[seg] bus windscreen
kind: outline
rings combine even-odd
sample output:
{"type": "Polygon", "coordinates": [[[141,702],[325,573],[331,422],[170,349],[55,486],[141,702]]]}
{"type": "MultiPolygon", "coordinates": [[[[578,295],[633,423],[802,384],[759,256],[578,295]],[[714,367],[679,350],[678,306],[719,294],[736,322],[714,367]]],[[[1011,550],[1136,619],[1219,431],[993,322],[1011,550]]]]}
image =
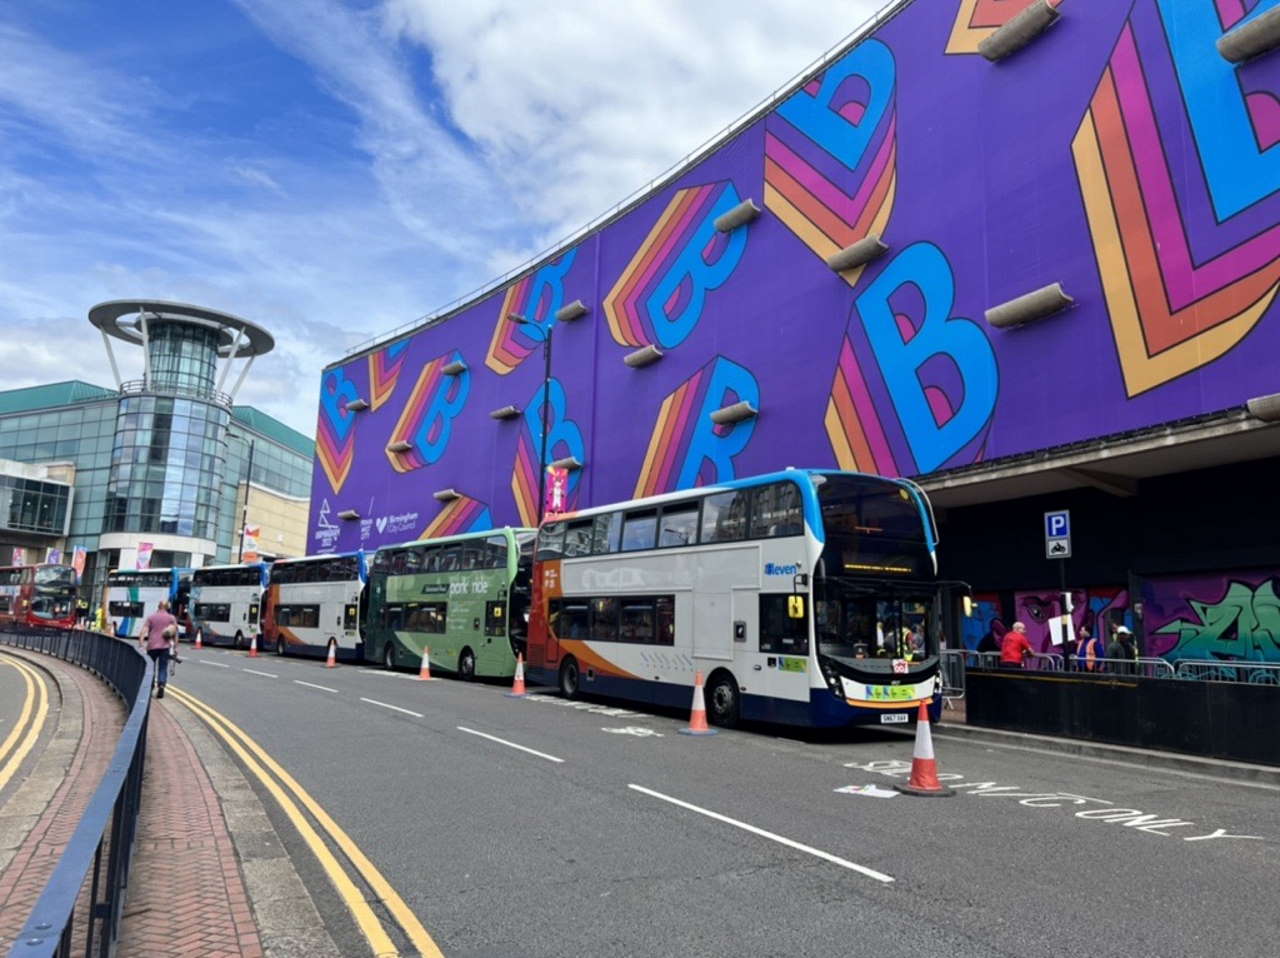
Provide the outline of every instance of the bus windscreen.
{"type": "Polygon", "coordinates": [[[924,521],[910,493],[901,486],[878,478],[850,476],[825,476],[817,490],[826,542],[823,554],[826,576],[899,576],[911,578],[932,577],[933,567],[926,541],[924,521]]]}

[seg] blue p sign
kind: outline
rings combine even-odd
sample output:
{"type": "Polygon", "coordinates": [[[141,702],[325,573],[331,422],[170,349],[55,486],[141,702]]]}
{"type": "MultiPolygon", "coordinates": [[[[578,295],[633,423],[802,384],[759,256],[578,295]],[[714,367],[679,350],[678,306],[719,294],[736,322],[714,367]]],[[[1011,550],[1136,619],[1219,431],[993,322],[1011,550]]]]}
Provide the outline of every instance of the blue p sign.
{"type": "Polygon", "coordinates": [[[1046,533],[1047,538],[1060,538],[1069,536],[1069,512],[1065,511],[1045,513],[1046,533]]]}

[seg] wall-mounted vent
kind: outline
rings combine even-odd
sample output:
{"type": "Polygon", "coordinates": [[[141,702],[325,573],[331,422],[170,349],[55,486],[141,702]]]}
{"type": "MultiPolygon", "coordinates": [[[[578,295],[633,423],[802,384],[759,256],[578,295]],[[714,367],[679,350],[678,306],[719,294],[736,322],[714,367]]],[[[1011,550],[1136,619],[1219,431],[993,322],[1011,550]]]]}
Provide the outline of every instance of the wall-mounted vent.
{"type": "Polygon", "coordinates": [[[662,358],[664,352],[655,345],[651,344],[629,353],[624,358],[624,363],[633,368],[639,368],[650,365],[662,358]]]}
{"type": "Polygon", "coordinates": [[[826,259],[827,265],[834,271],[839,272],[863,266],[887,252],[889,247],[881,241],[879,235],[872,234],[859,241],[844,248],[826,259]]]}
{"type": "Polygon", "coordinates": [[[1246,405],[1249,413],[1255,418],[1264,422],[1280,422],[1280,393],[1279,393],[1249,399],[1246,405]]]}
{"type": "Polygon", "coordinates": [[[720,425],[736,423],[754,417],[758,414],[758,410],[745,400],[725,407],[720,408],[710,413],[710,418],[712,422],[720,425]]]}
{"type": "Polygon", "coordinates": [[[1060,0],[1035,0],[1032,4],[1020,12],[979,43],[978,52],[989,61],[996,62],[1008,57],[1033,41],[1062,16],[1056,8],[1060,0]]]}
{"type": "Polygon", "coordinates": [[[989,309],[985,313],[986,320],[993,327],[1004,329],[1012,328],[1047,317],[1071,305],[1075,300],[1064,292],[1060,283],[1054,283],[989,309]]]}
{"type": "Polygon", "coordinates": [[[758,217],[762,212],[752,199],[747,199],[738,204],[715,219],[713,225],[718,232],[729,232],[738,227],[749,223],[758,217]]]}
{"type": "Polygon", "coordinates": [[[442,369],[442,373],[446,375],[458,375],[468,369],[467,363],[459,358],[445,365],[442,369]]]}
{"type": "Polygon", "coordinates": [[[565,305],[558,309],[554,315],[555,320],[562,323],[574,321],[588,314],[589,310],[587,306],[579,299],[565,305]]]}
{"type": "Polygon", "coordinates": [[[338,512],[337,514],[340,519],[349,521],[359,519],[360,515],[356,509],[350,508],[338,512]]]}
{"type": "Polygon", "coordinates": [[[1261,55],[1280,45],[1280,5],[1258,16],[1223,35],[1217,41],[1217,49],[1224,58],[1233,63],[1239,63],[1261,55]]]}
{"type": "Polygon", "coordinates": [[[433,497],[437,500],[443,502],[447,502],[461,498],[461,494],[456,490],[451,487],[444,489],[438,490],[433,493],[433,497]]]}
{"type": "Polygon", "coordinates": [[[358,398],[347,403],[345,408],[349,411],[358,412],[368,409],[370,404],[364,398],[358,398]]]}
{"type": "Polygon", "coordinates": [[[504,420],[516,418],[520,415],[521,411],[516,405],[507,405],[491,411],[488,416],[496,420],[504,420]]]}
{"type": "Polygon", "coordinates": [[[413,444],[406,440],[398,440],[387,445],[386,450],[393,453],[403,453],[413,449],[413,444]]]}
{"type": "Polygon", "coordinates": [[[547,467],[557,469],[564,469],[570,471],[578,470],[583,468],[583,464],[574,456],[568,456],[551,462],[547,467]]]}

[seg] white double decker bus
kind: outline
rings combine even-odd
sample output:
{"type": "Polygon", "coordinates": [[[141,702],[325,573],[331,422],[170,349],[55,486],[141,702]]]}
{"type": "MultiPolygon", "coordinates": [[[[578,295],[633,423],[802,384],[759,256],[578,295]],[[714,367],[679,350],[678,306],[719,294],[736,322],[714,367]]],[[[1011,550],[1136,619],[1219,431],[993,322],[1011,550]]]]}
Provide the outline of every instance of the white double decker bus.
{"type": "Polygon", "coordinates": [[[189,631],[190,623],[187,606],[189,593],[191,570],[186,568],[164,568],[141,570],[115,570],[108,573],[104,599],[110,630],[119,637],[136,638],[144,620],[157,610],[161,601],[167,601],[182,630],[189,631]]]}
{"type": "Polygon", "coordinates": [[[784,472],[586,510],[546,521],[539,530],[528,651],[531,677],[572,697],[581,691],[667,706],[687,707],[696,671],[706,676],[708,718],[727,727],[742,719],[817,726],[909,722],[922,701],[939,710],[938,651],[944,627],[954,636],[962,590],[936,581],[936,528],[925,493],[911,481],[845,472],[790,469],[784,472]]]}
{"type": "Polygon", "coordinates": [[[264,611],[263,632],[266,645],[280,655],[291,654],[326,655],[330,644],[335,644],[337,658],[357,661],[363,658],[364,620],[368,602],[366,561],[363,551],[276,561],[271,567],[264,611]]]}
{"type": "Polygon", "coordinates": [[[190,600],[192,623],[204,643],[232,645],[237,648],[247,648],[254,636],[260,636],[261,609],[268,576],[269,564],[259,562],[231,565],[202,567],[193,571],[190,600]]]}

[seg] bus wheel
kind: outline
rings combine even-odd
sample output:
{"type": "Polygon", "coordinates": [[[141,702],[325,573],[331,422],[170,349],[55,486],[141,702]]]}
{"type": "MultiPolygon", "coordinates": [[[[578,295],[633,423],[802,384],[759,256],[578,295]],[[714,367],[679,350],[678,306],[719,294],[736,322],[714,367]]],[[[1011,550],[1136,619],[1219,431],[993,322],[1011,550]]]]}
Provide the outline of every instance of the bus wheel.
{"type": "Polygon", "coordinates": [[[577,697],[579,691],[580,677],[579,668],[575,658],[570,656],[565,658],[559,670],[559,686],[562,696],[569,700],[577,697]]]}
{"type": "Polygon", "coordinates": [[[277,656],[282,657],[286,656],[286,644],[282,636],[278,636],[275,645],[275,651],[277,656]]]}
{"type": "Polygon", "coordinates": [[[469,648],[465,648],[460,655],[458,666],[458,674],[460,678],[466,681],[471,681],[475,679],[476,663],[474,652],[469,648]]]}
{"type": "Polygon", "coordinates": [[[384,646],[383,663],[385,670],[392,671],[396,668],[395,659],[394,643],[388,639],[384,646]]]}
{"type": "Polygon", "coordinates": [[[242,632],[237,631],[234,637],[234,647],[236,650],[240,650],[244,648],[244,642],[242,632]]]}
{"type": "Polygon", "coordinates": [[[729,672],[721,671],[712,675],[706,689],[706,706],[709,721],[715,725],[726,728],[732,728],[737,725],[739,718],[739,697],[737,683],[729,672]]]}

